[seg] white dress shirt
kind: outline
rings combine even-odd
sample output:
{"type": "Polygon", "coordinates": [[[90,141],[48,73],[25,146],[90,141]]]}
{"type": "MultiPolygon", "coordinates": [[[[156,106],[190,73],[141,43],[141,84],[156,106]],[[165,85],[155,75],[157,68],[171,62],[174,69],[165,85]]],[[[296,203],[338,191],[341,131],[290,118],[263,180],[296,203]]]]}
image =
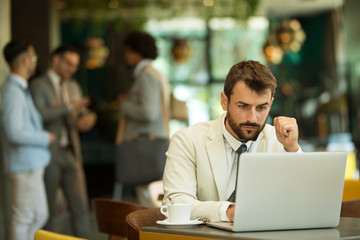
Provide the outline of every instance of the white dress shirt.
{"type": "MultiPolygon", "coordinates": [[[[227,175],[226,177],[228,182],[227,187],[227,198],[229,198],[235,189],[236,173],[236,171],[238,164],[237,160],[238,158],[236,151],[243,143],[247,145],[247,150],[248,152],[251,146],[252,142],[253,141],[241,142],[231,135],[227,129],[226,130],[225,124],[226,114],[224,114],[222,122],[222,129],[224,138],[224,142],[226,154],[226,163],[227,175]]],[[[220,220],[223,221],[229,221],[228,216],[227,218],[226,212],[228,208],[232,203],[228,202],[223,204],[220,208],[219,212],[220,220]]]]}
{"type": "MultiPolygon", "coordinates": [[[[67,91],[66,85],[66,81],[64,81],[61,85],[61,77],[53,71],[49,69],[48,74],[55,89],[59,103],[61,103],[65,104],[68,108],[69,109],[71,109],[70,104],[70,100],[69,95],[67,91]]],[[[64,127],[61,132],[61,135],[59,141],[60,146],[64,147],[68,146],[69,142],[68,135],[66,128],[64,127]]]]}
{"type": "Polygon", "coordinates": [[[136,66],[133,73],[134,78],[137,78],[141,72],[147,65],[151,63],[151,60],[149,59],[145,59],[143,60],[139,63],[136,66]]]}

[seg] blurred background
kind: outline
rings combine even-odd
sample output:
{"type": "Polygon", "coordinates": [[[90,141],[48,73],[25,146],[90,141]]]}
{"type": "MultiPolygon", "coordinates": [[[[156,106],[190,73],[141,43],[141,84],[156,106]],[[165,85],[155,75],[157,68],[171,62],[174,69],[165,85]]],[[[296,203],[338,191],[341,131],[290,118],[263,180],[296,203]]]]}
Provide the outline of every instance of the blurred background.
{"type": "MultiPolygon", "coordinates": [[[[123,39],[129,31],[136,29],[150,32],[156,39],[160,55],[152,64],[169,79],[172,91],[172,118],[170,122],[171,134],[179,129],[198,122],[217,118],[221,114],[220,97],[226,75],[232,65],[241,60],[257,60],[269,67],[277,78],[278,86],[269,120],[280,115],[296,117],[299,125],[301,144],[304,151],[347,151],[349,155],[347,178],[358,178],[357,150],[360,143],[360,28],[360,1],[355,0],[153,0],[0,0],[0,49],[11,39],[28,38],[33,42],[38,54],[38,75],[47,69],[50,52],[61,43],[72,42],[81,49],[81,65],[75,76],[85,94],[92,98],[91,108],[98,114],[98,122],[93,130],[81,135],[84,161],[90,198],[111,195],[114,181],[113,170],[115,151],[114,141],[118,119],[117,111],[113,109],[111,103],[118,94],[126,92],[132,84],[131,71],[125,67],[123,56],[124,50],[123,39]]],[[[0,86],[9,71],[2,55],[0,59],[0,86]]],[[[6,189],[6,184],[2,180],[0,189],[6,189]]]]}

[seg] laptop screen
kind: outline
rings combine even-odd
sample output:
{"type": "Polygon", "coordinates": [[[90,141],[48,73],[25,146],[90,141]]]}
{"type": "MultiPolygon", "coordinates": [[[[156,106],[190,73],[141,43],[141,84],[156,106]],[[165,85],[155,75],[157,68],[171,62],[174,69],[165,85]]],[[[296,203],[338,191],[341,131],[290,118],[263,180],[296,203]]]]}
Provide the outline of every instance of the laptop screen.
{"type": "Polygon", "coordinates": [[[237,186],[236,199],[235,215],[233,231],[249,231],[266,230],[312,228],[336,227],[339,223],[343,189],[347,154],[343,152],[314,152],[310,153],[248,153],[242,154],[240,158],[238,182],[237,186]]]}

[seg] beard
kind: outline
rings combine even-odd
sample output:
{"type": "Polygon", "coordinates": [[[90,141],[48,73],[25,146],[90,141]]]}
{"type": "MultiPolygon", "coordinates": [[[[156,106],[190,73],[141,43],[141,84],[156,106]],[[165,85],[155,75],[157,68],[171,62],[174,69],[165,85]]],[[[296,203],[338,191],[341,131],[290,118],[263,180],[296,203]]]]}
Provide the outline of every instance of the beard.
{"type": "MultiPolygon", "coordinates": [[[[265,121],[261,126],[260,124],[253,122],[255,123],[247,122],[238,124],[228,111],[227,114],[227,120],[229,124],[229,125],[233,131],[241,141],[256,141],[259,135],[264,128],[266,124],[266,120],[265,121]],[[249,130],[241,129],[246,126],[256,127],[258,129],[254,130],[249,130]]],[[[269,117],[267,115],[266,119],[269,117]]]]}

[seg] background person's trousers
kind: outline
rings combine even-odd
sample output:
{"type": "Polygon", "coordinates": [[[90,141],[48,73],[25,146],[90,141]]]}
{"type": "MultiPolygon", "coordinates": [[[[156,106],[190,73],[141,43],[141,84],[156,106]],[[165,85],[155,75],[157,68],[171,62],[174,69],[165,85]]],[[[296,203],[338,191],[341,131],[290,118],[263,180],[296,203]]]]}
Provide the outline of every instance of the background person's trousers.
{"type": "Polygon", "coordinates": [[[11,206],[12,210],[10,226],[10,240],[33,240],[35,232],[43,227],[48,217],[48,209],[44,183],[43,181],[44,169],[36,169],[38,170],[16,173],[10,173],[9,176],[11,184],[11,189],[12,195],[11,206]]]}
{"type": "Polygon", "coordinates": [[[57,232],[56,219],[57,213],[56,196],[58,188],[61,187],[67,202],[71,217],[71,225],[73,233],[72,234],[79,237],[88,238],[89,236],[88,200],[84,172],[82,165],[75,158],[73,152],[69,149],[60,149],[60,147],[56,153],[52,153],[53,155],[50,165],[46,168],[45,175],[45,183],[49,207],[50,217],[45,229],[52,231],[57,232]]]}

